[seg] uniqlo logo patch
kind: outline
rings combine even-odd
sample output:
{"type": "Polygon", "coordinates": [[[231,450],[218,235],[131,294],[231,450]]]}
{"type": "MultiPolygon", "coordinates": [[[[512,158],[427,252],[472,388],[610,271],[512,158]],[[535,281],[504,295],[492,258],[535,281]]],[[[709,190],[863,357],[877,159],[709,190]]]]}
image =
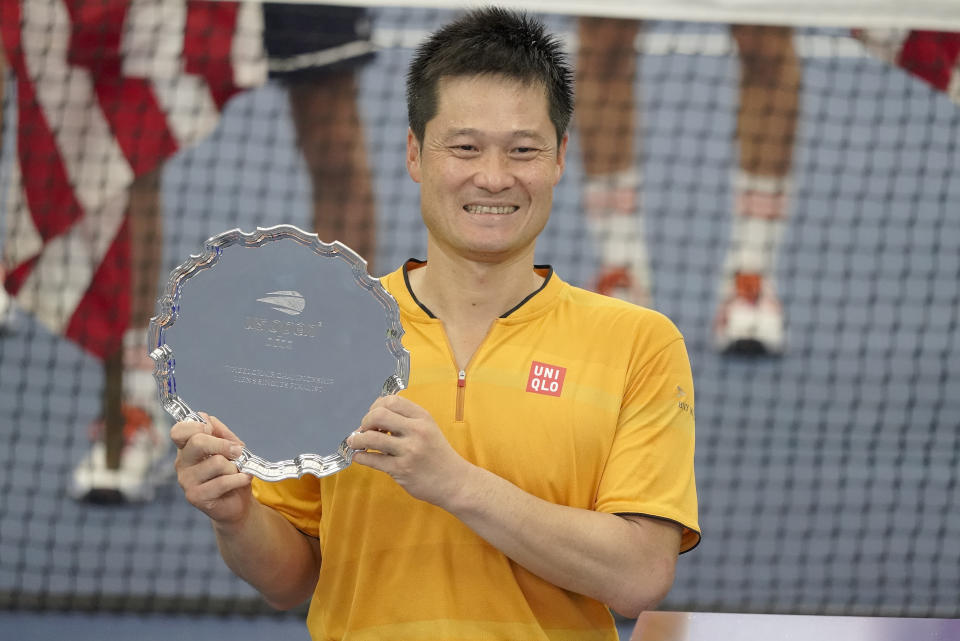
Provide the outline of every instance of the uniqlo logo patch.
{"type": "Polygon", "coordinates": [[[531,392],[559,397],[561,394],[566,371],[566,368],[533,361],[531,365],[526,391],[531,392]]]}

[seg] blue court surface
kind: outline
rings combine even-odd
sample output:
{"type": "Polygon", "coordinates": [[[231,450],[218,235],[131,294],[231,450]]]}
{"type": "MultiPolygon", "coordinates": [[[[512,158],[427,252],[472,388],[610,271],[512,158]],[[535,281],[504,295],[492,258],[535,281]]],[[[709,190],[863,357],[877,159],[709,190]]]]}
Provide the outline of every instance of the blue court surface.
{"type": "MultiPolygon", "coordinates": [[[[960,619],[932,619],[706,613],[649,612],[636,621],[621,621],[618,626],[621,641],[811,641],[815,640],[858,641],[957,641],[960,637],[960,619]]],[[[269,639],[273,641],[307,641],[308,637],[304,624],[292,617],[263,617],[255,618],[202,616],[49,614],[37,613],[1,613],[0,618],[0,639],[12,641],[48,641],[54,639],[68,639],[72,641],[127,641],[236,641],[269,639]]]]}
{"type": "Polygon", "coordinates": [[[278,641],[308,641],[309,637],[303,622],[291,617],[274,618],[270,617],[246,618],[240,617],[151,615],[147,616],[73,613],[6,613],[0,613],[0,639],[7,641],[50,641],[56,639],[68,639],[72,641],[203,641],[238,641],[258,639],[268,639],[278,641]]]}

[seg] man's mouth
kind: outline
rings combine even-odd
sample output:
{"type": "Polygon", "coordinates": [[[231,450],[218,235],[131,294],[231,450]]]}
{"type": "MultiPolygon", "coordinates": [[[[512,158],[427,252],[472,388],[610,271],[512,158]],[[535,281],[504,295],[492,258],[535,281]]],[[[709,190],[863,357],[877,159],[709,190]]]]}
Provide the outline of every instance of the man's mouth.
{"type": "Polygon", "coordinates": [[[469,213],[474,214],[484,214],[499,215],[510,214],[518,210],[519,206],[500,206],[478,205],[466,205],[462,208],[469,213]]]}

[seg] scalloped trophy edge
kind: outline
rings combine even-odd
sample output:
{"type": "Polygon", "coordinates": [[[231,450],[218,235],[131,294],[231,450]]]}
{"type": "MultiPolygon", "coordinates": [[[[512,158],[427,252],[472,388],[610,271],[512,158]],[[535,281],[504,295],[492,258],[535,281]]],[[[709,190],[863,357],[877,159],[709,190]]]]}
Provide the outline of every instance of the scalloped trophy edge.
{"type": "Polygon", "coordinates": [[[337,454],[323,456],[316,454],[301,454],[292,459],[287,459],[279,461],[269,461],[244,448],[240,456],[234,461],[239,472],[248,473],[264,481],[270,482],[302,477],[309,474],[319,478],[331,475],[344,469],[351,464],[354,451],[345,445],[344,439],[337,454]],[[346,447],[347,452],[342,451],[346,447]]]}
{"type": "MultiPolygon", "coordinates": [[[[225,248],[235,245],[257,247],[274,240],[289,238],[310,247],[318,254],[340,258],[348,263],[358,284],[370,292],[384,308],[389,324],[386,346],[397,361],[397,370],[384,382],[383,392],[393,393],[405,389],[409,374],[409,353],[402,345],[403,330],[396,301],[377,278],[369,274],[366,260],[340,241],[324,242],[317,235],[290,224],[281,224],[269,227],[258,227],[251,233],[235,228],[208,238],[201,253],[192,255],[173,270],[157,303],[159,311],[150,321],[148,332],[149,355],[154,362],[153,376],[157,383],[161,406],[176,420],[203,420],[176,392],[174,351],[163,339],[163,332],[174,325],[179,315],[179,300],[183,284],[197,274],[214,266],[225,248]]],[[[310,474],[320,478],[337,472],[351,465],[354,452],[343,439],[336,454],[324,456],[312,453],[299,454],[296,458],[273,462],[256,455],[245,448],[235,463],[239,471],[251,474],[265,481],[276,481],[310,474]]]]}

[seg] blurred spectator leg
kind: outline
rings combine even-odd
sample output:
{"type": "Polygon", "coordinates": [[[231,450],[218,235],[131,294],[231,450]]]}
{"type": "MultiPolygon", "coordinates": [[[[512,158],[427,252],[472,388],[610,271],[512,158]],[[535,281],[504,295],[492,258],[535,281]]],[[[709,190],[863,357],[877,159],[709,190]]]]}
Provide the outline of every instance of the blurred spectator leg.
{"type": "Polygon", "coordinates": [[[801,70],[789,28],[746,25],[731,26],[738,48],[740,64],[740,101],[737,119],[737,137],[739,160],[733,183],[734,200],[732,228],[714,330],[715,346],[722,352],[778,355],[784,351],[786,342],[784,315],[774,283],[777,253],[781,242],[791,195],[791,168],[798,110],[801,70]]]}
{"type": "Polygon", "coordinates": [[[585,177],[583,205],[588,230],[599,255],[600,271],[591,286],[597,291],[643,305],[651,303],[651,277],[639,193],[641,186],[641,170],[637,163],[634,145],[637,115],[635,92],[637,65],[636,40],[643,23],[635,20],[583,17],[578,20],[579,46],[576,65],[576,113],[583,152],[585,177]]]}
{"type": "Polygon", "coordinates": [[[367,260],[369,273],[375,274],[376,241],[375,206],[363,127],[358,109],[355,77],[352,69],[328,73],[315,81],[299,81],[289,84],[289,95],[291,110],[299,147],[306,162],[312,183],[314,230],[324,242],[341,241],[367,260]]]}

